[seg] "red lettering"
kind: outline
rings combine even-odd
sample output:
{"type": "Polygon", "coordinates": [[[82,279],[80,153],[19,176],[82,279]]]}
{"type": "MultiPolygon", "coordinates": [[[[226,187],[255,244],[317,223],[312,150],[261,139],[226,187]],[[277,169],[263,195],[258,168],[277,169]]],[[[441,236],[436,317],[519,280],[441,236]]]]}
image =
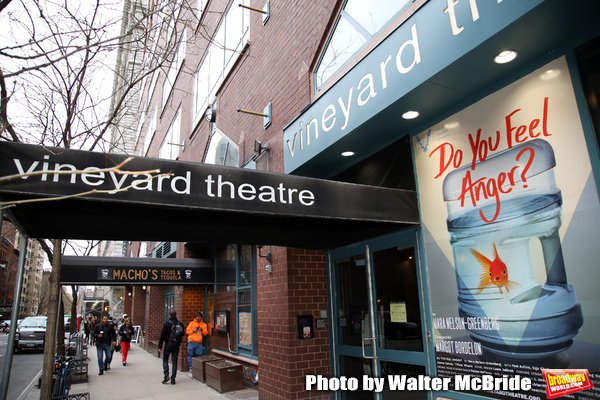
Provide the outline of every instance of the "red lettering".
{"type": "Polygon", "coordinates": [[[551,136],[551,135],[548,131],[547,123],[548,121],[548,106],[549,98],[545,97],[544,101],[543,118],[543,135],[546,136],[551,136]]]}
{"type": "Polygon", "coordinates": [[[549,97],[544,98],[543,114],[541,122],[542,124],[542,131],[536,131],[536,130],[540,124],[540,119],[537,118],[530,121],[528,125],[513,125],[512,117],[522,109],[517,109],[505,117],[506,127],[506,132],[508,148],[513,148],[513,141],[517,143],[522,143],[531,138],[536,138],[541,135],[546,136],[551,136],[552,134],[548,132],[548,111],[549,97]]]}
{"type": "Polygon", "coordinates": [[[447,169],[451,164],[451,162],[455,169],[461,165],[463,156],[463,152],[460,150],[454,151],[454,147],[450,143],[446,142],[437,147],[430,153],[429,157],[430,157],[439,150],[440,154],[439,173],[433,178],[435,179],[439,178],[447,169]],[[446,156],[446,147],[449,147],[449,154],[450,155],[446,156]]]}
{"type": "MultiPolygon", "coordinates": [[[[484,222],[489,223],[494,222],[499,216],[501,208],[501,201],[500,194],[506,194],[510,193],[515,185],[514,175],[516,170],[521,167],[515,166],[508,172],[500,172],[497,177],[493,178],[483,177],[474,181],[472,180],[471,171],[467,170],[462,181],[461,193],[458,198],[461,202],[461,207],[465,207],[466,198],[470,198],[471,207],[476,207],[478,203],[483,200],[493,199],[495,202],[495,211],[493,216],[489,219],[483,212],[483,210],[479,210],[480,216],[484,222]]],[[[528,168],[533,160],[533,153],[528,164],[528,168]]],[[[516,157],[520,158],[525,149],[516,157]]]]}
{"type": "Polygon", "coordinates": [[[522,125],[517,128],[516,136],[515,134],[515,139],[517,143],[521,143],[527,140],[526,133],[527,131],[526,126],[522,125]]]}
{"type": "Polygon", "coordinates": [[[539,125],[540,121],[539,119],[536,119],[532,120],[529,126],[529,136],[533,138],[537,138],[542,132],[538,132],[536,133],[535,134],[534,129],[539,125]]]}
{"type": "Polygon", "coordinates": [[[517,109],[505,117],[506,126],[507,140],[508,147],[509,149],[513,147],[512,140],[512,132],[515,128],[512,127],[511,121],[511,117],[521,109],[517,109]]]}

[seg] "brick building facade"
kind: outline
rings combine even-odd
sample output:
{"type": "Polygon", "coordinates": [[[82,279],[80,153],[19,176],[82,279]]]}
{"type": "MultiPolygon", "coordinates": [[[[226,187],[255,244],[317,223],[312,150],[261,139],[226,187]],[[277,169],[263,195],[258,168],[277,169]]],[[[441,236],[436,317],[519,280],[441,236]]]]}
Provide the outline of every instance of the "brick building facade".
{"type": "MultiPolygon", "coordinates": [[[[177,22],[153,38],[160,44],[171,43],[171,63],[152,72],[153,56],[148,52],[144,64],[149,72],[140,89],[135,155],[308,176],[418,192],[421,226],[404,227],[393,234],[322,251],[270,245],[254,246],[236,242],[236,229],[251,232],[254,227],[225,220],[219,239],[231,232],[231,241],[181,242],[166,257],[209,259],[215,263],[215,282],[200,285],[131,287],[131,298],[125,302],[136,324],[142,325],[144,349],[154,352],[169,310],[174,308],[184,325],[200,310],[211,327],[205,349],[243,364],[246,385],[258,389],[261,399],[352,398],[359,393],[305,389],[308,376],[443,375],[445,356],[464,369],[459,353],[445,354],[441,338],[459,334],[434,321],[437,314],[466,312],[462,298],[461,278],[457,279],[445,214],[453,193],[445,188],[428,191],[442,174],[467,163],[469,134],[456,135],[464,146],[454,159],[443,152],[455,142],[439,143],[452,133],[450,119],[456,116],[475,121],[511,100],[510,111],[538,102],[520,94],[519,89],[541,67],[566,57],[572,71],[585,43],[599,36],[596,28],[583,28],[587,12],[598,8],[591,1],[569,10],[555,1],[537,1],[535,5],[505,0],[496,2],[424,0],[397,3],[386,17],[379,3],[372,5],[378,12],[353,9],[360,1],[245,1],[254,11],[227,0],[172,3],[149,1],[147,10],[167,7],[147,21],[158,26],[176,15],[177,22]],[[347,22],[367,38],[343,63],[327,53],[347,22]],[[518,36],[514,45],[524,49],[516,64],[503,70],[487,63],[505,42],[510,43],[518,36]],[[550,22],[532,29],[542,19],[563,14],[570,30],[553,43],[550,22]],[[443,154],[449,157],[436,163],[438,176],[422,165],[443,154]],[[412,107],[420,108],[420,119],[409,120],[401,115],[412,107]],[[299,316],[313,321],[312,330],[302,331],[299,316]],[[330,61],[335,71],[320,74],[325,59],[330,61]],[[427,201],[443,191],[445,197],[430,205],[427,201]],[[351,149],[356,157],[339,158],[342,151],[351,149]],[[374,27],[356,27],[371,17],[374,27]],[[444,223],[429,229],[430,218],[444,223]],[[212,110],[214,119],[205,118],[205,111],[212,110]],[[505,19],[492,18],[501,12],[505,19]]],[[[482,341],[466,327],[456,342],[528,363],[527,358],[482,341]]],[[[130,242],[127,249],[128,257],[156,256],[167,242],[130,242]]],[[[544,117],[531,117],[526,128],[506,127],[521,143],[528,128],[533,140],[544,117]]],[[[473,152],[473,169],[496,149],[491,138],[473,152]]],[[[596,140],[588,116],[583,116],[583,134],[591,144],[596,140]]],[[[597,148],[585,147],[593,166],[591,176],[598,170],[597,148]]],[[[179,369],[187,370],[185,339],[179,355],[179,369]]],[[[580,103],[584,97],[576,79],[573,86],[580,103]]],[[[298,236],[312,234],[299,228],[298,236]]],[[[201,187],[207,181],[190,183],[201,187]]],[[[455,396],[451,389],[442,395],[455,396]]]]}

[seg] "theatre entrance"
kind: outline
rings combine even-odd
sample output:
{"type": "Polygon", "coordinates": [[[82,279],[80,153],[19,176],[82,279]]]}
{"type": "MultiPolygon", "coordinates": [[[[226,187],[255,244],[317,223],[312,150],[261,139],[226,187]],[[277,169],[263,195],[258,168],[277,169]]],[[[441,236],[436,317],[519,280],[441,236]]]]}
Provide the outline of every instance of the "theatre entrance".
{"type": "Polygon", "coordinates": [[[427,399],[426,392],[406,391],[389,391],[388,376],[406,376],[429,375],[427,359],[425,313],[427,309],[418,257],[418,230],[411,229],[402,233],[331,251],[328,256],[328,271],[332,296],[332,324],[334,369],[332,376],[358,378],[359,390],[334,392],[334,398],[347,399],[427,399]],[[385,389],[381,392],[362,390],[365,377],[385,378],[385,389]]]}

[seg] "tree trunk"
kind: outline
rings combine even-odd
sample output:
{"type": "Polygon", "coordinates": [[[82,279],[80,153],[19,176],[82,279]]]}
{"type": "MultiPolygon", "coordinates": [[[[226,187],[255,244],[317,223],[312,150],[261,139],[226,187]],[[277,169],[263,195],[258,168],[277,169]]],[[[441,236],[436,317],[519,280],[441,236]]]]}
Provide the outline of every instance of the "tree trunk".
{"type": "Polygon", "coordinates": [[[62,241],[59,239],[53,239],[52,271],[49,278],[49,301],[46,332],[45,341],[41,391],[40,396],[40,400],[51,400],[52,396],[53,383],[52,376],[54,365],[54,352],[56,341],[57,326],[56,326],[58,310],[60,302],[61,290],[60,281],[61,259],[61,247],[62,241]]]}
{"type": "MultiPolygon", "coordinates": [[[[72,295],[71,311],[70,313],[71,315],[70,330],[69,334],[73,334],[77,332],[77,323],[78,319],[77,316],[78,290],[78,286],[74,285],[71,285],[72,291],[72,295]]],[[[82,318],[83,320],[83,315],[82,318]]]]}
{"type": "Polygon", "coordinates": [[[65,350],[64,339],[65,335],[64,328],[64,297],[65,295],[63,291],[62,286],[59,285],[60,295],[60,300],[58,310],[58,314],[56,320],[57,325],[56,328],[56,336],[57,340],[56,345],[56,354],[60,356],[65,356],[65,350]]]}

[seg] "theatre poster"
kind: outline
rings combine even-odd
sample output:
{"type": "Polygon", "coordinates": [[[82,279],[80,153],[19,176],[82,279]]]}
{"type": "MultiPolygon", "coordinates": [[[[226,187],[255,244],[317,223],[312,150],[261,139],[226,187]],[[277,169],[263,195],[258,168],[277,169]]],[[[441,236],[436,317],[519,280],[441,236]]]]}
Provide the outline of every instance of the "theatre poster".
{"type": "MultiPolygon", "coordinates": [[[[574,87],[566,59],[561,57],[412,137],[417,179],[432,316],[437,375],[451,377],[458,374],[531,377],[533,388],[521,396],[547,398],[541,369],[588,369],[595,388],[574,393],[574,398],[592,398],[600,396],[600,242],[600,206],[581,117],[576,101],[574,87]]],[[[519,394],[491,391],[486,396],[512,399],[519,394]]]]}

